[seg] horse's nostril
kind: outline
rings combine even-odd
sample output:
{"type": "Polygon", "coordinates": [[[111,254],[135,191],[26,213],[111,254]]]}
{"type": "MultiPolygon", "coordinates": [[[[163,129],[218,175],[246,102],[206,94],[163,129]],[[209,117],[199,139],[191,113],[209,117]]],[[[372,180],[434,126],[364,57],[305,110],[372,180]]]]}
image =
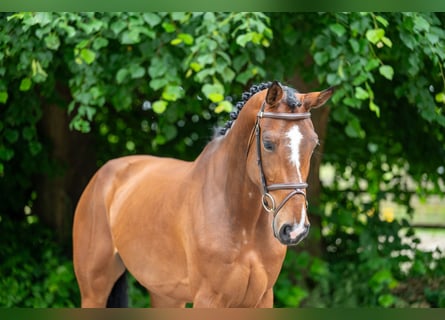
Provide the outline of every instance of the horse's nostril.
{"type": "Polygon", "coordinates": [[[298,244],[301,240],[305,238],[308,234],[310,225],[309,224],[302,226],[300,226],[296,224],[293,225],[289,224],[284,224],[281,228],[279,232],[279,239],[283,244],[290,245],[294,245],[298,244]]]}
{"type": "Polygon", "coordinates": [[[280,235],[282,239],[286,239],[286,240],[290,238],[290,234],[293,228],[292,225],[288,224],[284,224],[286,225],[283,225],[280,231],[280,235]]]}

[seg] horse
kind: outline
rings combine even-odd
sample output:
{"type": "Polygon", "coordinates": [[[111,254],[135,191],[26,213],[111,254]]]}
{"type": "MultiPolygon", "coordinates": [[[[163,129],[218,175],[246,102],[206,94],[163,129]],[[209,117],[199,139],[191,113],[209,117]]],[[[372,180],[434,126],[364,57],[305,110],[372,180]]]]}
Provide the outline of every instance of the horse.
{"type": "MultiPolygon", "coordinates": [[[[318,142],[310,116],[310,110],[321,106],[332,96],[333,87],[319,92],[301,93],[276,81],[252,86],[230,115],[231,119],[207,145],[193,162],[145,155],[126,156],[108,161],[93,176],[82,193],[76,208],[73,225],[73,260],[75,273],[80,290],[82,307],[110,307],[110,294],[114,292],[127,271],[148,291],[152,307],[183,307],[192,302],[194,308],[229,307],[273,307],[273,288],[282,266],[288,246],[296,245],[308,235],[310,225],[307,213],[306,189],[311,155],[318,142]]],[[[117,299],[114,306],[126,306],[127,301],[117,299]]]]}

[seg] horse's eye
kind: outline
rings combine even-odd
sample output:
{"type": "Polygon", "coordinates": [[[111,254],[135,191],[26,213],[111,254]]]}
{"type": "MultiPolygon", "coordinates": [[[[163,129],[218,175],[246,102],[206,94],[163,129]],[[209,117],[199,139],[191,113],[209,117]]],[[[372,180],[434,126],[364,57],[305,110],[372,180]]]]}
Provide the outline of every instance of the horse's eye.
{"type": "Polygon", "coordinates": [[[267,151],[274,151],[275,147],[275,144],[271,141],[267,140],[263,140],[264,149],[267,151]]]}

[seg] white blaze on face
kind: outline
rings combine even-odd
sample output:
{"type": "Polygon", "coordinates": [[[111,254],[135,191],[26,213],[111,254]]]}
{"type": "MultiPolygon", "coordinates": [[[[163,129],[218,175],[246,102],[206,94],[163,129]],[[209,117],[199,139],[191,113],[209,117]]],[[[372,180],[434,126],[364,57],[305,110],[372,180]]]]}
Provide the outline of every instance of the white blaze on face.
{"type": "Polygon", "coordinates": [[[289,158],[290,161],[296,168],[299,181],[297,182],[302,182],[302,178],[300,166],[300,145],[303,138],[303,137],[297,124],[288,131],[287,136],[289,140],[290,155],[289,158]]]}
{"type": "MultiPolygon", "coordinates": [[[[300,150],[301,144],[303,137],[298,125],[294,125],[287,133],[286,135],[289,140],[289,147],[290,151],[289,160],[295,167],[297,171],[298,182],[300,183],[303,182],[301,171],[300,150]]],[[[291,239],[295,239],[307,230],[304,228],[307,213],[306,212],[306,208],[303,204],[301,211],[299,221],[294,221],[294,225],[292,230],[289,235],[291,239]]]]}

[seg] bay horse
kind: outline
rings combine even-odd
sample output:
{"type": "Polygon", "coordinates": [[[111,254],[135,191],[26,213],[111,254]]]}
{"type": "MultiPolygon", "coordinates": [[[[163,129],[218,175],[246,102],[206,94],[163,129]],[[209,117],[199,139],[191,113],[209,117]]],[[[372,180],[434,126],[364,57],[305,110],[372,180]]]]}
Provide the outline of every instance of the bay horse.
{"type": "Polygon", "coordinates": [[[82,307],[106,307],[111,293],[127,270],[149,291],[152,307],[184,307],[187,302],[192,302],[194,307],[273,307],[273,288],[283,263],[287,246],[298,244],[309,232],[309,222],[307,214],[306,188],[311,154],[318,142],[310,116],[310,110],[324,104],[332,96],[333,88],[304,94],[275,81],[254,86],[242,96],[245,101],[237,104],[237,110],[231,114],[232,120],[210,141],[196,160],[191,162],[145,155],[126,156],[109,161],[96,172],[82,194],[75,212],[73,231],[73,259],[75,272],[80,290],[82,307]]]}

